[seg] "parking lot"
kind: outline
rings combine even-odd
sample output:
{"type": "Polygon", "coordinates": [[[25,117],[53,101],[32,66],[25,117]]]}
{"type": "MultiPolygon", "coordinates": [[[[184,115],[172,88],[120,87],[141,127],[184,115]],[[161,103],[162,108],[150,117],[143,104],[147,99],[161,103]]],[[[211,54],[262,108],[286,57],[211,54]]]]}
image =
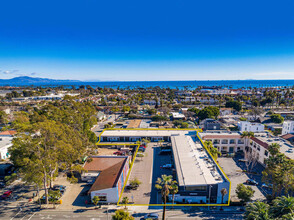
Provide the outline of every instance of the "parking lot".
{"type": "Polygon", "coordinates": [[[254,195],[253,200],[264,200],[266,195],[270,193],[270,189],[263,188],[261,187],[262,183],[261,179],[262,177],[262,173],[263,167],[259,164],[257,164],[255,168],[251,171],[257,173],[255,174],[248,174],[241,171],[245,169],[244,165],[245,166],[244,162],[239,162],[238,159],[240,158],[234,158],[220,157],[219,159],[218,157],[219,164],[222,168],[230,180],[231,182],[231,200],[233,201],[237,200],[237,196],[235,191],[238,184],[243,183],[243,184],[249,179],[253,179],[258,182],[258,186],[251,185],[251,186],[255,191],[254,195]]]}
{"type": "Polygon", "coordinates": [[[168,175],[172,175],[173,174],[172,169],[166,169],[161,167],[166,164],[172,164],[172,156],[173,155],[169,154],[160,155],[160,151],[161,151],[160,147],[156,147],[152,150],[154,150],[153,165],[152,185],[151,197],[150,200],[150,204],[162,204],[162,200],[161,198],[160,191],[157,189],[155,187],[156,182],[159,177],[164,174],[168,175]]]}
{"type": "Polygon", "coordinates": [[[136,204],[148,204],[150,199],[151,187],[152,178],[151,180],[152,169],[153,153],[153,149],[156,145],[152,143],[149,143],[145,150],[144,157],[136,157],[135,161],[128,180],[128,183],[135,178],[136,178],[143,183],[135,190],[127,190],[126,187],[122,197],[128,197],[130,202],[136,204]]]}
{"type": "Polygon", "coordinates": [[[129,178],[129,181],[137,177],[142,183],[136,190],[125,190],[122,197],[128,197],[130,202],[136,204],[161,204],[161,198],[160,193],[155,187],[156,182],[157,178],[163,174],[172,175],[172,170],[168,168],[162,168],[163,165],[167,164],[171,164],[171,154],[161,155],[159,154],[160,148],[157,143],[149,143],[144,154],[145,156],[142,158],[137,157],[136,159],[129,178]]]}

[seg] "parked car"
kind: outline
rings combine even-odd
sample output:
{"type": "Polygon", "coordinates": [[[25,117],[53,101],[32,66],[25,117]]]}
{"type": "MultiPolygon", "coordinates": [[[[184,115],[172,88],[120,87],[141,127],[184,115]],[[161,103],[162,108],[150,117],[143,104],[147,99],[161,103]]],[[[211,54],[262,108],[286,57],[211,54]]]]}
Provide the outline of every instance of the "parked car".
{"type": "Polygon", "coordinates": [[[247,162],[247,160],[245,159],[240,159],[237,161],[242,162],[247,162]]]}
{"type": "Polygon", "coordinates": [[[261,186],[261,187],[266,188],[273,188],[273,184],[269,184],[263,183],[261,186]]]}
{"type": "Polygon", "coordinates": [[[140,219],[143,220],[150,219],[154,220],[158,220],[159,218],[159,214],[155,213],[150,213],[146,215],[142,218],[140,219]]]}
{"type": "Polygon", "coordinates": [[[172,164],[166,164],[160,167],[162,169],[171,169],[173,167],[172,164]]]}
{"type": "Polygon", "coordinates": [[[246,179],[246,184],[251,185],[258,185],[258,182],[252,179],[248,179],[247,181],[246,179]]]}
{"type": "Polygon", "coordinates": [[[6,199],[10,197],[12,193],[12,191],[10,190],[5,192],[4,192],[1,197],[1,199],[6,199]]]}
{"type": "Polygon", "coordinates": [[[117,151],[112,154],[119,156],[125,155],[125,152],[119,151],[117,151]]]}
{"type": "Polygon", "coordinates": [[[62,185],[54,185],[52,189],[52,190],[57,191],[55,190],[59,190],[61,194],[65,194],[64,193],[66,190],[66,186],[62,185]]]}

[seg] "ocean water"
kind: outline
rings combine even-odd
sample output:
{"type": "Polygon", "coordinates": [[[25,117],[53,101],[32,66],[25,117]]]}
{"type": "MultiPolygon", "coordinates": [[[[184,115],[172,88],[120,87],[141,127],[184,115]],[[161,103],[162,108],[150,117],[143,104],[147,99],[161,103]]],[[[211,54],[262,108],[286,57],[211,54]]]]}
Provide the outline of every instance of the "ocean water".
{"type": "MultiPolygon", "coordinates": [[[[156,87],[176,89],[176,88],[183,89],[185,88],[190,89],[194,89],[200,86],[209,87],[234,88],[232,89],[243,88],[252,88],[257,87],[255,88],[266,87],[290,87],[294,86],[294,80],[224,80],[222,81],[132,81],[104,82],[83,82],[82,85],[89,85],[93,87],[98,87],[119,88],[117,87],[124,88],[143,88],[156,87]]],[[[77,83],[80,84],[82,83],[77,83]]]]}
{"type": "MultiPolygon", "coordinates": [[[[148,88],[157,86],[162,88],[181,89],[187,88],[188,89],[194,89],[200,86],[209,87],[234,88],[232,89],[244,88],[249,89],[247,88],[274,87],[294,87],[294,80],[219,80],[217,81],[117,81],[109,82],[111,81],[104,82],[106,81],[92,82],[60,82],[54,84],[50,83],[37,83],[33,85],[35,86],[54,87],[62,85],[67,87],[69,86],[73,86],[77,87],[81,85],[89,85],[95,88],[100,87],[114,88],[115,89],[119,87],[122,88],[148,88]]],[[[23,83],[16,83],[12,86],[31,86],[23,83]]]]}

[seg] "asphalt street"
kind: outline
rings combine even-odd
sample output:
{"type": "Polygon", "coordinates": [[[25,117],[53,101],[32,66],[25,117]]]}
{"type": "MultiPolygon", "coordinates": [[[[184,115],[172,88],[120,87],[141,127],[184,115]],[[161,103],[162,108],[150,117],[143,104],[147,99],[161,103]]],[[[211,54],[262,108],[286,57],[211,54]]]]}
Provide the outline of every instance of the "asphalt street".
{"type": "MultiPolygon", "coordinates": [[[[1,219],[14,220],[18,219],[25,220],[49,219],[56,220],[72,219],[87,220],[100,220],[111,219],[112,215],[114,214],[114,210],[108,210],[103,209],[82,211],[71,211],[49,210],[34,211],[27,209],[14,209],[13,211],[11,210],[5,216],[1,215],[1,219]]],[[[205,219],[243,219],[242,213],[238,212],[216,211],[197,211],[189,209],[187,210],[167,210],[166,215],[166,219],[198,219],[196,220],[205,219]]],[[[143,212],[141,213],[135,213],[131,215],[137,220],[141,219],[147,212],[143,212]]],[[[151,211],[158,213],[161,219],[162,214],[162,210],[151,211]]]]}

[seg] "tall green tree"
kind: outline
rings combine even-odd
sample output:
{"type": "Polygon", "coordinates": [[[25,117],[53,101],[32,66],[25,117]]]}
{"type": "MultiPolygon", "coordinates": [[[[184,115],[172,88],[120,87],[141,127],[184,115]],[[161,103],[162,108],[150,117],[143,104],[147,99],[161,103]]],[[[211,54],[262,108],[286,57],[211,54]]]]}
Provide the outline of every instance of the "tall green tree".
{"type": "MultiPolygon", "coordinates": [[[[80,134],[68,126],[54,121],[47,120],[46,121],[33,124],[25,133],[20,133],[17,137],[13,139],[13,144],[9,151],[11,159],[15,166],[19,167],[21,172],[25,179],[28,179],[32,174],[33,171],[37,177],[41,178],[44,186],[46,199],[46,203],[48,203],[48,193],[47,184],[49,183],[51,188],[52,187],[54,179],[58,171],[59,166],[63,163],[69,168],[72,166],[73,162],[77,160],[84,153],[85,147],[83,140],[80,134]]],[[[35,184],[39,184],[40,179],[33,179],[35,184]]]]}
{"type": "Polygon", "coordinates": [[[237,197],[240,199],[243,204],[250,201],[253,196],[255,191],[249,186],[245,186],[244,184],[238,184],[236,190],[237,197]]]}

